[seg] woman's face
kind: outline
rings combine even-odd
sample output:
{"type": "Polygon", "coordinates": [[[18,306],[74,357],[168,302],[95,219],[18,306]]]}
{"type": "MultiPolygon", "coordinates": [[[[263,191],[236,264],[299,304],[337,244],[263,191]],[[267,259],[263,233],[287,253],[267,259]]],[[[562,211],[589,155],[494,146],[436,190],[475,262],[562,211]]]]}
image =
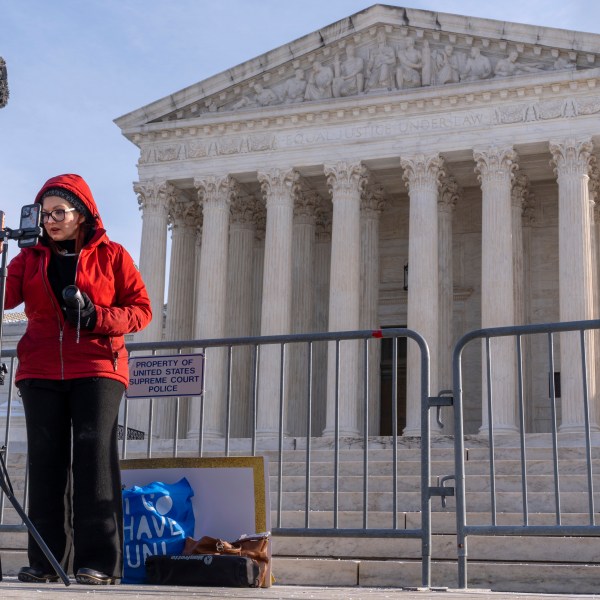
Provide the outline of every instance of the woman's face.
{"type": "Polygon", "coordinates": [[[47,221],[44,225],[45,230],[52,240],[58,242],[68,240],[76,239],[80,225],[85,221],[85,217],[74,209],[70,203],[62,198],[55,196],[48,196],[43,199],[42,206],[42,213],[52,213],[52,211],[64,211],[64,220],[60,221],[56,221],[52,216],[47,217],[47,221]]]}

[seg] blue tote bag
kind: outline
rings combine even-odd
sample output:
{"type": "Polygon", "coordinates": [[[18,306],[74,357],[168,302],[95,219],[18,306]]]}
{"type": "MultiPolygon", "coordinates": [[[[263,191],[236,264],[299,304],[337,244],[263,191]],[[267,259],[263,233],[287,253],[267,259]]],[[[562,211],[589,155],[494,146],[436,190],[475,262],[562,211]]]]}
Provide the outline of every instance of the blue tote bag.
{"type": "Polygon", "coordinates": [[[181,554],[187,537],[193,537],[194,533],[195,521],[191,499],[195,493],[185,477],[173,484],[167,484],[160,482],[153,482],[143,487],[134,486],[123,490],[124,544],[124,560],[123,583],[146,583],[145,559],[149,556],[181,554]]]}

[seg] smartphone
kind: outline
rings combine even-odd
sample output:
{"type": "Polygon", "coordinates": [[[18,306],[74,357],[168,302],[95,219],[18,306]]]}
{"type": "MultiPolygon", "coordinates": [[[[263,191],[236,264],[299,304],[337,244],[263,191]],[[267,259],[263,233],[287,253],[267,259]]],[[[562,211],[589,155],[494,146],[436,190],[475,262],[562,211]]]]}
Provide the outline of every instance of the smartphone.
{"type": "Polygon", "coordinates": [[[23,236],[18,239],[18,246],[22,248],[25,247],[30,247],[37,244],[40,230],[41,212],[41,206],[38,202],[30,205],[26,205],[21,208],[21,212],[19,229],[24,230],[28,230],[23,236]]]}
{"type": "MultiPolygon", "coordinates": [[[[5,229],[5,214],[4,212],[0,210],[0,232],[4,233],[5,229]]],[[[4,236],[0,237],[0,254],[1,254],[3,250],[4,236]]]]}

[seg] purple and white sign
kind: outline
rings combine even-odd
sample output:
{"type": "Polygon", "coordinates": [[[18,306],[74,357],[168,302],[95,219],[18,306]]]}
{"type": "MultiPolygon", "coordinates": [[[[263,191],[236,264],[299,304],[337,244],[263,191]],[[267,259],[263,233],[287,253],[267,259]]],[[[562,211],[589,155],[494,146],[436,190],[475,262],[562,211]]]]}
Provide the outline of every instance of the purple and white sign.
{"type": "Polygon", "coordinates": [[[127,397],[132,398],[173,397],[180,396],[198,396],[202,394],[203,385],[204,354],[171,355],[162,355],[129,357],[129,387],[127,391],[127,397]]]}

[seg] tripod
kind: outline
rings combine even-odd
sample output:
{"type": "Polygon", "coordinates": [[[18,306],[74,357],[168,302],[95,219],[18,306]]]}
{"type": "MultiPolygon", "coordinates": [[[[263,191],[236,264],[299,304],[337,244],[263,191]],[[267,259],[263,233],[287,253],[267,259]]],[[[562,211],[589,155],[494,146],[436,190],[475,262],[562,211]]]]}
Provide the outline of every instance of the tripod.
{"type": "MultiPolygon", "coordinates": [[[[0,385],[4,385],[4,377],[7,372],[6,366],[1,362],[2,346],[2,328],[4,317],[4,302],[7,271],[7,254],[8,248],[6,243],[7,239],[28,240],[37,239],[41,233],[40,226],[12,230],[4,227],[4,213],[0,210],[0,253],[1,257],[0,266],[0,385]]],[[[1,446],[0,451],[0,488],[4,493],[22,519],[29,532],[66,586],[70,585],[69,579],[65,572],[46,544],[37,530],[15,497],[4,459],[6,452],[6,446],[1,446]]]]}

